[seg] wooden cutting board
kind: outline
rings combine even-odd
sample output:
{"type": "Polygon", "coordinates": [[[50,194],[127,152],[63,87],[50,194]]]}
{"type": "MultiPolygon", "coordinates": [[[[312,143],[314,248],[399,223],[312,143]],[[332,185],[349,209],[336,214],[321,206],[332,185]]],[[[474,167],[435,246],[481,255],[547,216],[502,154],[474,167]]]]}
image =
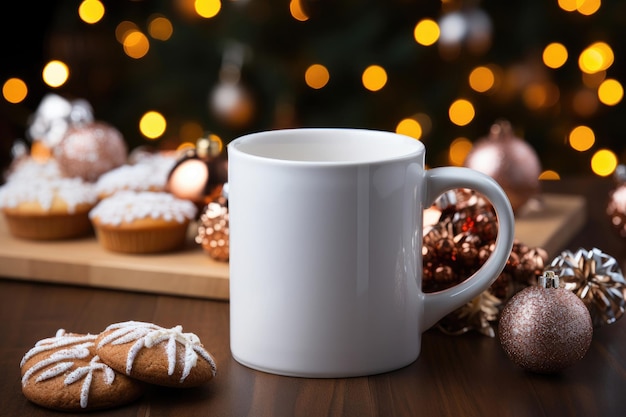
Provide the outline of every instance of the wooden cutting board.
{"type": "MultiPolygon", "coordinates": [[[[193,240],[198,225],[190,224],[189,239],[184,250],[168,254],[134,255],[119,254],[107,251],[100,246],[93,235],[76,240],[45,242],[31,241],[14,238],[8,232],[4,219],[0,215],[0,276],[11,279],[41,281],[126,290],[225,300],[229,299],[229,264],[212,260],[193,240]]],[[[527,211],[516,218],[516,238],[530,247],[543,247],[551,257],[559,253],[585,222],[585,200],[577,195],[542,195],[543,204],[540,209],[527,211]]]]}
{"type": "Polygon", "coordinates": [[[199,246],[193,242],[192,228],[186,247],[181,251],[165,254],[133,255],[113,253],[102,248],[93,236],[72,240],[50,242],[46,241],[32,241],[14,238],[8,233],[6,224],[3,217],[0,221],[0,276],[10,278],[74,284],[98,287],[143,291],[227,300],[229,295],[228,264],[212,260],[199,246]]]}

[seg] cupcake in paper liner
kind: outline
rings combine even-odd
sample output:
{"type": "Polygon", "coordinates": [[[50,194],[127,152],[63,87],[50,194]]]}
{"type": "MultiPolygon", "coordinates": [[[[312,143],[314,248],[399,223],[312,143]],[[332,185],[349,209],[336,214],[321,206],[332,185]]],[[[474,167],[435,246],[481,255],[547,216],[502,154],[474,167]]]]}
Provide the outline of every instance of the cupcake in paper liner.
{"type": "Polygon", "coordinates": [[[85,182],[79,178],[32,178],[12,179],[0,188],[0,208],[5,218],[10,233],[15,237],[34,240],[53,240],[75,238],[90,234],[92,229],[88,214],[97,202],[97,197],[92,184],[85,182]]]}
{"type": "Polygon", "coordinates": [[[116,252],[136,254],[166,252],[181,249],[185,244],[189,223],[194,219],[197,212],[196,206],[189,201],[176,198],[171,193],[144,191],[120,191],[100,201],[91,211],[89,215],[99,242],[105,249],[116,252]]]}

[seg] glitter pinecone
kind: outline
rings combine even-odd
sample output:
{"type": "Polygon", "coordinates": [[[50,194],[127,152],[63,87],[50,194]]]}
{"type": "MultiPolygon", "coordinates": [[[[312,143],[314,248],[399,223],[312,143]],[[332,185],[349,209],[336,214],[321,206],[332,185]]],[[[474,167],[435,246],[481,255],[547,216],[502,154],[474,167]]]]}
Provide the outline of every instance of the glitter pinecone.
{"type": "Polygon", "coordinates": [[[208,203],[204,209],[200,216],[200,224],[198,228],[198,233],[195,239],[197,243],[201,245],[204,251],[212,258],[219,261],[227,262],[229,259],[229,220],[228,203],[226,197],[218,197],[217,199],[208,203]]]}

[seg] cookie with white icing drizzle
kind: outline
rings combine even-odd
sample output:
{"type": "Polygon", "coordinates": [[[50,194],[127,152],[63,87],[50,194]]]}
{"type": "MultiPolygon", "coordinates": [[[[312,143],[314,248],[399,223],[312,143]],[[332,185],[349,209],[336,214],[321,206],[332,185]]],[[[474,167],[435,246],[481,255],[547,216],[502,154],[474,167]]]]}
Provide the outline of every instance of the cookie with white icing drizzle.
{"type": "Polygon", "coordinates": [[[96,351],[103,361],[116,370],[129,376],[152,384],[171,387],[191,387],[200,385],[209,381],[216,376],[216,365],[214,359],[207,351],[194,333],[184,333],[180,325],[169,329],[150,323],[135,321],[129,321],[110,325],[96,339],[96,351]]]}
{"type": "Polygon", "coordinates": [[[143,393],[143,385],[139,382],[119,373],[101,361],[95,353],[95,343],[96,335],[67,333],[61,328],[55,336],[38,341],[24,356],[20,364],[22,379],[22,392],[28,400],[45,408],[67,411],[82,411],[117,407],[135,400],[143,393]]]}

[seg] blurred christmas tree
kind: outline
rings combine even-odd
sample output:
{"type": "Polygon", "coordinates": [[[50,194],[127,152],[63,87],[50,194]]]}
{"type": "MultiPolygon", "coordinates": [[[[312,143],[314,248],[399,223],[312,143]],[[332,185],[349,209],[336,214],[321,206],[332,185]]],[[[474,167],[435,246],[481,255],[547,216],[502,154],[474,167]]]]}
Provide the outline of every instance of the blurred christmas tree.
{"type": "MultiPolygon", "coordinates": [[[[12,125],[23,132],[30,112],[34,111],[45,92],[53,91],[68,98],[84,98],[92,104],[96,117],[114,124],[122,131],[131,148],[148,143],[138,128],[140,118],[151,109],[160,113],[168,123],[164,133],[149,143],[169,149],[211,131],[226,142],[243,133],[274,128],[302,126],[344,126],[406,131],[428,144],[430,166],[459,163],[467,147],[459,146],[485,137],[495,119],[509,119],[519,136],[524,138],[538,151],[543,167],[565,175],[592,172],[588,165],[595,151],[607,147],[623,162],[626,148],[621,137],[626,128],[620,92],[626,47],[621,41],[626,21],[626,2],[591,0],[528,0],[520,3],[492,0],[210,0],[132,1],[107,1],[103,18],[89,25],[78,15],[79,1],[46,2],[44,15],[40,20],[43,41],[2,66],[2,82],[10,77],[22,77],[30,88],[28,98],[18,105],[2,105],[12,125]],[[54,59],[66,63],[71,73],[66,83],[54,90],[37,79],[45,62],[54,59]],[[570,132],[580,125],[589,127],[593,136],[581,145],[569,143],[570,132]],[[568,55],[559,62],[558,49],[545,49],[554,42],[563,46],[568,55]],[[598,93],[603,82],[616,81],[606,86],[608,99],[598,93]],[[30,53],[39,55],[37,59],[24,59],[30,53]],[[588,63],[580,56],[587,49],[588,63]],[[458,109],[452,104],[461,99],[458,109]]],[[[28,22],[35,10],[24,9],[18,22],[28,22]]]]}

